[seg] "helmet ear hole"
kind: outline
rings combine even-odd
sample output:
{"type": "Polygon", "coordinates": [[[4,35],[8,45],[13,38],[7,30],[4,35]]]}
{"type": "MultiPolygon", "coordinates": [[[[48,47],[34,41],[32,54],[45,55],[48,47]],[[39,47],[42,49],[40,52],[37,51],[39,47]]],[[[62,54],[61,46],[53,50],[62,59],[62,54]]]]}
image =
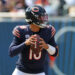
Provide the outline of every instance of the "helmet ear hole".
{"type": "Polygon", "coordinates": [[[43,26],[45,22],[49,21],[48,20],[47,16],[48,17],[48,15],[46,13],[45,9],[43,7],[36,5],[35,6],[29,7],[27,8],[25,13],[26,17],[25,16],[26,21],[30,24],[35,24],[41,26],[39,25],[43,26]]]}

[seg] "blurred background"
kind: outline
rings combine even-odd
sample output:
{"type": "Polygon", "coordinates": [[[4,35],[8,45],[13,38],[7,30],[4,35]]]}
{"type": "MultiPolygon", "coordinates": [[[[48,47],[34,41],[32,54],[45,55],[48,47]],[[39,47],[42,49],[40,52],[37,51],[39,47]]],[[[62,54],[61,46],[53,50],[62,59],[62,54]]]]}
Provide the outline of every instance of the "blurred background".
{"type": "Polygon", "coordinates": [[[17,25],[27,25],[27,23],[26,23],[24,18],[25,16],[24,14],[25,10],[28,6],[32,6],[36,4],[39,5],[43,6],[47,12],[49,16],[49,19],[48,24],[50,24],[54,26],[56,30],[56,32],[55,39],[59,47],[59,55],[56,60],[53,68],[50,68],[48,64],[48,58],[45,63],[46,75],[75,75],[75,0],[0,0],[0,75],[11,75],[15,67],[16,61],[18,57],[11,58],[8,56],[8,52],[9,46],[12,40],[13,36],[12,37],[12,32],[13,28],[17,25]]]}

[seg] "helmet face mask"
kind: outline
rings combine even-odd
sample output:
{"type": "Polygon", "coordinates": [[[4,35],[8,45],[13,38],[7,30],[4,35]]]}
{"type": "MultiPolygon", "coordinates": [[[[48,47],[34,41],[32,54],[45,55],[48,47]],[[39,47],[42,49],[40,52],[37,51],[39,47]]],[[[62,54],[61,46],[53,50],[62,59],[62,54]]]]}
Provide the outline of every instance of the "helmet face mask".
{"type": "Polygon", "coordinates": [[[39,18],[38,18],[40,22],[40,24],[44,24],[44,22],[48,22],[48,15],[46,14],[42,15],[44,16],[39,16],[39,18]]]}
{"type": "Polygon", "coordinates": [[[25,18],[26,22],[28,22],[30,24],[34,24],[39,26],[43,28],[44,26],[45,28],[47,21],[48,23],[48,15],[46,13],[45,9],[40,6],[34,5],[36,6],[30,7],[27,8],[25,13],[26,17],[25,18]]]}

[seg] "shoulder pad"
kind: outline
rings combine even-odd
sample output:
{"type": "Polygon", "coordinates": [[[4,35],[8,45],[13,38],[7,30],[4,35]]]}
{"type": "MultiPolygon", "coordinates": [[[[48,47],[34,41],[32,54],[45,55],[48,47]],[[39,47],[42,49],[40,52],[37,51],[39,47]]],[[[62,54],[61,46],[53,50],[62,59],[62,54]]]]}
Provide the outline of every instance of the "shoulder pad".
{"type": "Polygon", "coordinates": [[[21,38],[21,37],[23,30],[27,28],[27,26],[23,25],[21,26],[17,26],[14,28],[12,32],[14,36],[19,37],[17,38],[21,38]]]}
{"type": "Polygon", "coordinates": [[[52,37],[54,36],[56,31],[54,27],[55,26],[49,25],[47,26],[46,27],[51,34],[51,38],[52,37]]]}
{"type": "Polygon", "coordinates": [[[14,36],[15,36],[19,38],[20,38],[20,33],[19,26],[16,26],[13,30],[12,32],[14,36]]]}
{"type": "Polygon", "coordinates": [[[56,31],[54,27],[52,25],[51,28],[51,37],[53,37],[55,35],[56,31]]]}

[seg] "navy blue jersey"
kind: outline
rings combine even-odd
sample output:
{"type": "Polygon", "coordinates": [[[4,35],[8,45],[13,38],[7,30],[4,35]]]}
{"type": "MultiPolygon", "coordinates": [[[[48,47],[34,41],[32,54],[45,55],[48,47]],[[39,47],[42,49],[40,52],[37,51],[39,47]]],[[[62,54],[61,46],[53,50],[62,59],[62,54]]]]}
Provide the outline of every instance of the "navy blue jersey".
{"type": "MultiPolygon", "coordinates": [[[[33,54],[32,49],[31,51],[30,46],[26,46],[25,44],[25,40],[27,39],[32,35],[37,34],[42,38],[43,38],[46,43],[51,45],[55,47],[57,46],[54,39],[55,32],[55,28],[52,26],[48,26],[44,28],[41,28],[39,32],[35,32],[31,31],[30,27],[28,26],[16,26],[13,31],[13,33],[14,37],[9,49],[9,53],[11,57],[18,55],[19,57],[19,58],[16,64],[18,69],[24,72],[29,73],[37,73],[44,72],[44,63],[46,58],[46,54],[49,53],[47,51],[43,49],[39,54],[37,57],[36,54],[33,54]]],[[[52,56],[56,56],[57,54],[57,50],[56,53],[52,56]]]]}

